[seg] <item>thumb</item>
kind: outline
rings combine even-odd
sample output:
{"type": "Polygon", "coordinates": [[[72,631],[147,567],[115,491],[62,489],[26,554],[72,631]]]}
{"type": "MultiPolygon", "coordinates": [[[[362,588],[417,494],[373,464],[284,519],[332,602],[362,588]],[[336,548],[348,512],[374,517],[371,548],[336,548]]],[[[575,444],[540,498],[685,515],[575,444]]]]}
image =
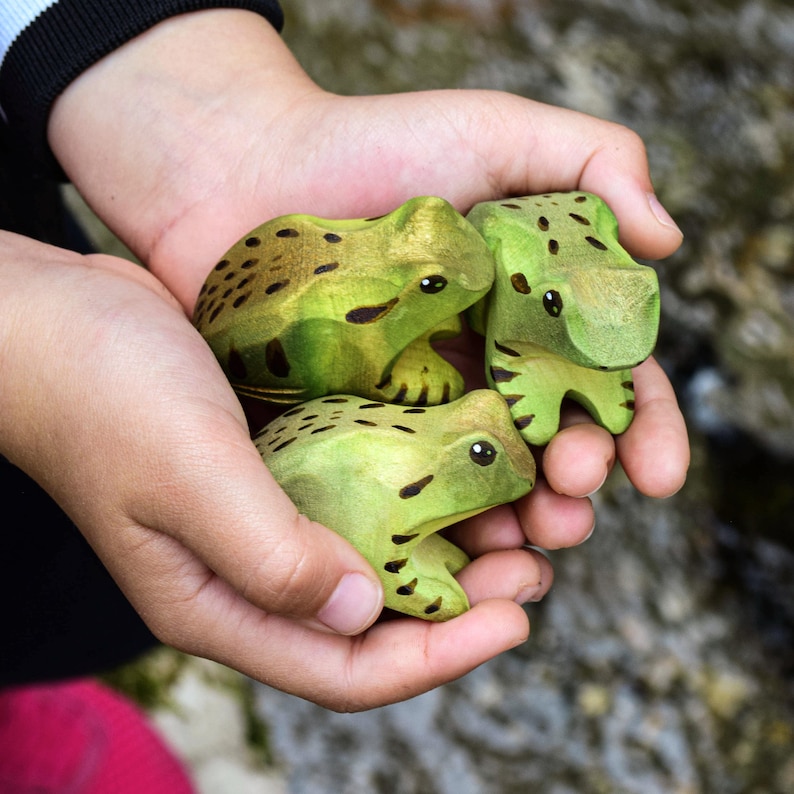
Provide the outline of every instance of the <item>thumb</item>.
{"type": "Polygon", "coordinates": [[[271,476],[250,439],[243,412],[209,347],[158,283],[139,267],[106,257],[88,259],[10,239],[7,269],[25,269],[26,279],[14,292],[20,307],[3,315],[4,376],[18,387],[2,390],[4,453],[40,482],[70,515],[149,626],[162,639],[175,637],[186,649],[224,622],[241,624],[244,614],[260,621],[265,613],[278,613],[345,634],[358,633],[375,620],[382,606],[382,591],[376,573],[352,546],[331,530],[302,517],[271,476]]]}
{"type": "Polygon", "coordinates": [[[645,146],[638,135],[624,126],[577,112],[497,92],[492,98],[498,112],[492,116],[500,122],[486,125],[479,143],[487,152],[499,194],[515,195],[561,190],[583,190],[601,196],[618,218],[621,243],[635,256],[654,259],[670,255],[681,245],[681,231],[656,197],[651,180],[645,146]]]}
{"type": "Polygon", "coordinates": [[[683,239],[683,234],[655,194],[650,178],[644,145],[636,135],[625,128],[619,127],[617,132],[612,130],[607,141],[593,153],[583,170],[577,187],[602,197],[618,219],[621,244],[636,257],[657,259],[668,256],[678,249],[683,239]]]}
{"type": "MultiPolygon", "coordinates": [[[[124,472],[123,478],[107,474],[103,489],[111,485],[120,503],[121,526],[110,532],[101,522],[102,516],[89,516],[86,525],[94,528],[89,539],[117,581],[155,633],[174,644],[173,631],[198,633],[244,607],[295,618],[312,626],[350,635],[366,629],[381,612],[383,596],[379,579],[365,559],[341,536],[300,514],[267,469],[251,441],[236,400],[209,350],[196,338],[191,367],[165,365],[171,373],[168,401],[142,393],[125,401],[124,425],[134,428],[104,467],[105,472],[124,472]]],[[[149,367],[163,372],[162,360],[155,365],[150,356],[149,367]]]]}
{"type": "MultiPolygon", "coordinates": [[[[152,473],[151,481],[168,482],[169,488],[148,501],[142,499],[128,512],[136,518],[131,537],[148,537],[155,541],[136,547],[137,558],[134,570],[129,565],[129,555],[121,555],[136,582],[129,582],[132,590],[151,587],[151,565],[165,566],[173,571],[166,581],[157,576],[160,593],[157,599],[165,611],[166,605],[199,603],[196,597],[208,581],[218,576],[231,590],[224,598],[240,599],[267,613],[295,618],[311,626],[349,635],[361,632],[375,620],[383,607],[382,585],[366,560],[343,537],[302,515],[276,483],[243,429],[232,421],[221,435],[216,430],[174,445],[152,473]]],[[[223,604],[209,602],[210,611],[217,611],[223,604]]]]}

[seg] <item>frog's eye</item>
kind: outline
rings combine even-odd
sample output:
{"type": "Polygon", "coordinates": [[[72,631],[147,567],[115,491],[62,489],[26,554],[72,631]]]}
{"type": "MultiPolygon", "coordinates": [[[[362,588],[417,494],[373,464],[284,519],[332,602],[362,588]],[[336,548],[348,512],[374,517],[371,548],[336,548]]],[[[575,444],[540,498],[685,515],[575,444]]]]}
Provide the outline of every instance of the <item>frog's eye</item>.
{"type": "Polygon", "coordinates": [[[434,294],[440,292],[446,287],[448,283],[447,279],[440,275],[431,275],[422,279],[420,283],[420,288],[423,293],[428,294],[434,294]]]}
{"type": "Polygon", "coordinates": [[[472,461],[478,465],[483,466],[488,466],[492,464],[496,457],[496,450],[493,445],[486,441],[482,440],[474,443],[470,448],[469,454],[472,461]]]}
{"type": "Polygon", "coordinates": [[[558,292],[554,290],[548,290],[543,297],[543,305],[548,314],[553,317],[558,317],[562,314],[563,304],[562,298],[558,292]]]}

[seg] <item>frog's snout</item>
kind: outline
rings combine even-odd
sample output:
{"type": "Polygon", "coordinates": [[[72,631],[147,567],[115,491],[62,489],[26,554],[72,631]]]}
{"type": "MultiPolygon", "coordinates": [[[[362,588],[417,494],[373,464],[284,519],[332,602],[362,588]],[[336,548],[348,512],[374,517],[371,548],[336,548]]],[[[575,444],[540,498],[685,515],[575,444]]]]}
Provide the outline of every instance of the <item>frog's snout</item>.
{"type": "Polygon", "coordinates": [[[658,283],[655,271],[644,265],[634,268],[611,269],[606,273],[596,271],[585,271],[572,276],[570,283],[573,302],[572,311],[561,310],[560,315],[566,325],[567,334],[575,353],[577,363],[592,369],[613,370],[630,368],[644,361],[654,350],[658,333],[660,310],[658,283]]]}

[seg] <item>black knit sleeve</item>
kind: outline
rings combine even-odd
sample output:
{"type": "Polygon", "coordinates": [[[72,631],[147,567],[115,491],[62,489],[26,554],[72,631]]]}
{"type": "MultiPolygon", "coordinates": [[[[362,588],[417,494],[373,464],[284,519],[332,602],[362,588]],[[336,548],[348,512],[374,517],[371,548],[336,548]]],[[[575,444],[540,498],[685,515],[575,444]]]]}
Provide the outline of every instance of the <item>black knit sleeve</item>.
{"type": "Polygon", "coordinates": [[[105,55],[164,19],[186,12],[223,7],[251,10],[267,18],[279,32],[283,24],[283,16],[278,0],[241,0],[229,2],[215,2],[199,0],[59,0],[48,7],[20,32],[11,45],[0,67],[0,103],[11,142],[17,152],[30,162],[32,173],[60,178],[62,173],[47,144],[46,129],[51,105],[60,93],[81,73],[105,55]]]}

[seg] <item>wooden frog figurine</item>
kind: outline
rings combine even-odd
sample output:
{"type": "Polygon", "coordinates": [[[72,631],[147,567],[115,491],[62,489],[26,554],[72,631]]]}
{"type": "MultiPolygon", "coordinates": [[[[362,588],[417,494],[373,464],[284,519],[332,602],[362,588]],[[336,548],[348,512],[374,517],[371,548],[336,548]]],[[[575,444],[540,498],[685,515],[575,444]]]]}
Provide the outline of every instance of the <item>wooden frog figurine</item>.
{"type": "Polygon", "coordinates": [[[531,491],[536,470],[531,452],[513,425],[507,403],[495,391],[478,389],[447,405],[408,408],[351,396],[322,397],[290,410],[266,426],[254,441],[270,471],[302,513],[338,532],[358,548],[379,574],[385,590],[385,607],[428,620],[445,621],[469,609],[467,597],[453,576],[470,561],[464,552],[436,533],[444,527],[496,505],[512,501],[531,491]]]}
{"type": "Polygon", "coordinates": [[[195,310],[194,323],[210,345],[236,392],[277,403],[292,404],[329,394],[350,393],[388,402],[422,405],[448,402],[463,394],[463,381],[456,369],[431,349],[430,341],[455,336],[462,330],[459,314],[487,292],[493,281],[494,259],[482,238],[447,201],[432,196],[412,199],[386,216],[361,220],[326,220],[306,215],[283,216],[263,224],[231,248],[206,279],[195,310]]]}
{"type": "Polygon", "coordinates": [[[647,358],[655,346],[659,320],[659,290],[655,270],[634,262],[617,241],[617,220],[604,202],[592,194],[575,191],[476,204],[467,217],[484,238],[497,260],[493,290],[470,312],[470,324],[486,338],[486,369],[489,385],[501,393],[511,407],[517,429],[530,444],[546,444],[558,431],[561,401],[567,396],[583,405],[598,423],[613,433],[624,432],[633,418],[634,394],[631,369],[647,358]]]}

